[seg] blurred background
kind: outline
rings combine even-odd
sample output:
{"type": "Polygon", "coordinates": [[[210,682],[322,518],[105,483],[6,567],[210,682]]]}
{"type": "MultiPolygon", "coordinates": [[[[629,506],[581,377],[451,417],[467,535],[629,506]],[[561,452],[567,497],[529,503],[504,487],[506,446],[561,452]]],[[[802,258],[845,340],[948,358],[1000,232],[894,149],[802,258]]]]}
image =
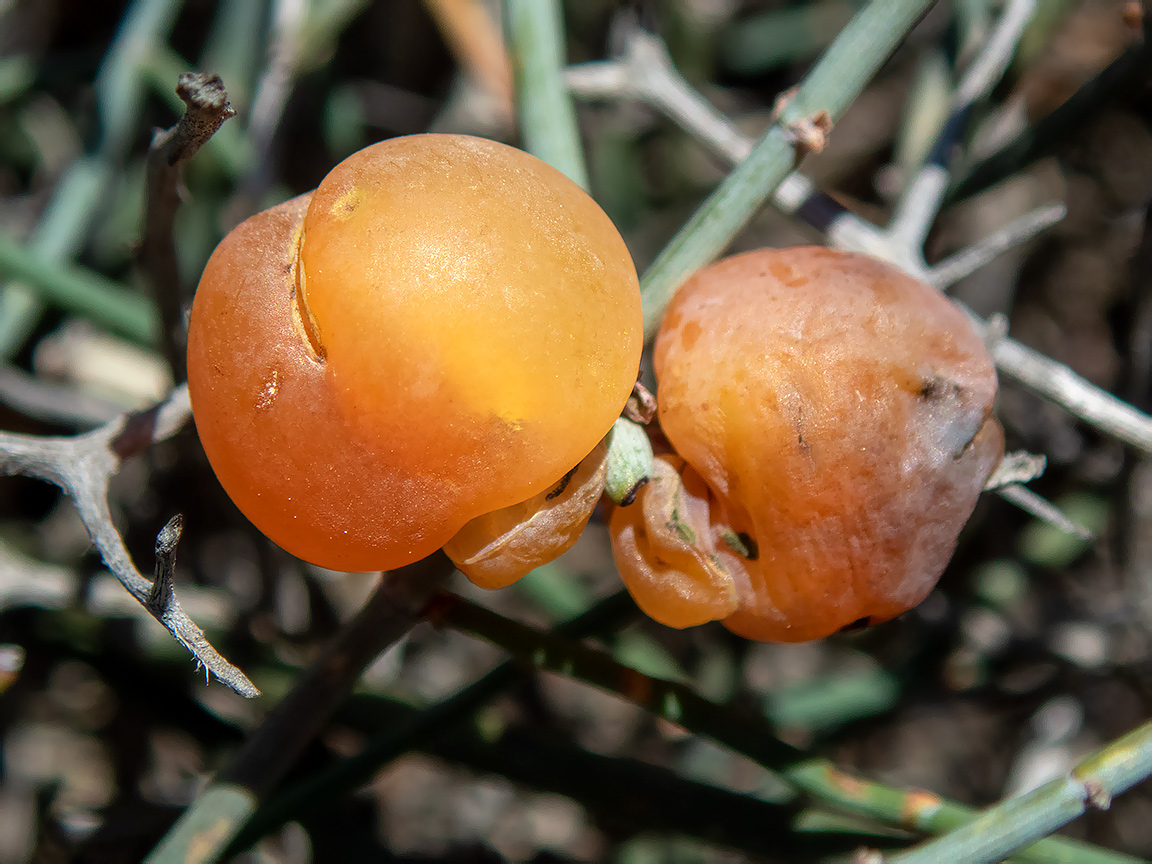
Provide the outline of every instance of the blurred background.
{"type": "MultiPolygon", "coordinates": [[[[0,276],[11,275],[19,247],[142,292],[135,254],[142,232],[145,157],[154,128],[172,126],[182,109],[174,88],[181,71],[218,72],[238,113],[188,165],[175,235],[185,304],[213,247],[229,228],[257,210],[314,187],[337,161],[379,138],[431,130],[473,133],[517,144],[509,61],[500,44],[500,3],[424,0],[0,0],[0,276]]],[[[1152,462],[1010,382],[1004,382],[999,409],[1010,447],[1047,455],[1049,471],[1032,486],[1099,537],[1083,542],[986,495],[939,587],[922,606],[893,623],[814,644],[751,644],[714,625],[679,632],[633,617],[603,642],[623,664],[689,682],[701,694],[764,714],[784,740],[830,757],[839,767],[897,787],[915,786],[976,806],[1037,786],[1152,715],[1152,462]]],[[[258,535],[221,492],[190,428],[126,462],[112,482],[114,516],[142,572],[150,573],[156,533],[174,512],[185,515],[176,584],[187,612],[266,695],[249,703],[205,676],[105,571],[69,498],[33,478],[0,477],[0,862],[137,862],[372,589],[372,576],[327,573],[294,560],[258,535]]],[[[694,861],[795,860],[740,801],[777,803],[804,829],[870,833],[897,846],[909,837],[796,798],[768,771],[610,695],[560,676],[528,673],[457,730],[391,762],[360,792],[325,801],[248,852],[243,861],[694,861]],[[649,787],[673,789],[686,812],[672,812],[649,787]],[[705,786],[746,796],[712,799],[705,786]]],[[[969,124],[952,198],[926,245],[931,263],[1050,200],[1065,200],[1069,215],[1055,228],[966,278],[953,292],[982,315],[1006,314],[1012,335],[1146,411],[1152,406],[1152,242],[1145,237],[1152,192],[1152,94],[1139,5],[1113,0],[1042,0],[1003,81],[969,124]],[[1007,161],[984,160],[1023,133],[1029,146],[1007,161]]],[[[611,58],[635,25],[661,36],[686,79],[751,136],[767,128],[775,99],[798,80],[861,5],[851,0],[571,0],[563,5],[569,63],[611,58]]],[[[998,2],[952,0],[930,10],[835,129],[826,150],[802,163],[806,175],[850,210],[881,225],[947,116],[948,83],[978,47],[998,2]]],[[[0,429],[47,435],[74,434],[162,398],[173,385],[163,354],[31,297],[15,280],[0,294],[0,429]]],[[[649,107],[620,99],[578,103],[592,192],[625,235],[641,271],[728,170],[707,148],[649,107]]],[[[413,708],[437,704],[502,660],[498,648],[424,623],[372,665],[357,692],[290,776],[303,779],[413,708]]],[[[487,595],[458,578],[452,589],[516,619],[547,626],[620,589],[603,524],[592,524],[573,552],[508,589],[487,595]]],[[[1067,834],[1140,858],[1152,857],[1152,790],[1145,783],[1069,826],[1067,834]]],[[[820,233],[765,207],[732,248],[824,242],[820,233]]]]}

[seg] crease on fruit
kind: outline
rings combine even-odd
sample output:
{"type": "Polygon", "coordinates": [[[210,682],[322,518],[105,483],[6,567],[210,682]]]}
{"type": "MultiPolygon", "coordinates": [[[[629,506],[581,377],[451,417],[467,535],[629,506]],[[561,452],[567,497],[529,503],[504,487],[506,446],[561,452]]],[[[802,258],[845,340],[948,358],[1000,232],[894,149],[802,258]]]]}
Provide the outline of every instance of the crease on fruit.
{"type": "Polygon", "coordinates": [[[296,230],[296,235],[293,247],[295,251],[292,264],[292,279],[294,299],[292,316],[293,324],[298,329],[303,341],[308,345],[314,360],[322,363],[326,358],[326,351],[320,338],[318,325],[307,302],[307,278],[305,269],[302,265],[301,255],[303,247],[305,231],[303,217],[296,230]]]}

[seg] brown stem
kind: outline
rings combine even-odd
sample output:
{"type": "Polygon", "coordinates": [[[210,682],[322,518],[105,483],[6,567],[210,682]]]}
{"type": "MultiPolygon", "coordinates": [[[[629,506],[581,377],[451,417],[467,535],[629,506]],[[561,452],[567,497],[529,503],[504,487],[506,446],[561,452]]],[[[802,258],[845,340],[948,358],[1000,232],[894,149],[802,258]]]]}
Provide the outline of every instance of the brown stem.
{"type": "Polygon", "coordinates": [[[218,76],[199,73],[185,73],[180,76],[176,91],[188,108],[175,127],[155,132],[147,160],[145,230],[139,254],[140,267],[161,313],[163,349],[177,383],[186,379],[185,342],[182,308],[183,293],[180,283],[174,239],[174,221],[179,202],[180,169],[235,111],[228,102],[226,90],[218,76]]]}
{"type": "Polygon", "coordinates": [[[428,558],[385,575],[369,600],[325,648],[320,656],[300,678],[291,692],[269,712],[259,729],[253,733],[220,776],[219,782],[239,784],[253,791],[258,798],[264,798],[323,727],[350,692],[362,672],[375,657],[406,634],[421,618],[424,609],[454,569],[443,553],[438,552],[428,558]]]}

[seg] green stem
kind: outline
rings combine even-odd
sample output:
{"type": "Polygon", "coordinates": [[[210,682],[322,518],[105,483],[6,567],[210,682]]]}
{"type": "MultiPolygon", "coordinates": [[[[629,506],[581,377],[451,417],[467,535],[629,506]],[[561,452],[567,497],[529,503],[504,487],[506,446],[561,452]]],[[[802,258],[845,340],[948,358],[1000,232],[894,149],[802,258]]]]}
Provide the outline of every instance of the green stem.
{"type": "MultiPolygon", "coordinates": [[[[977,818],[979,810],[922,791],[894,789],[843,773],[824,758],[816,757],[777,738],[762,715],[738,711],[705,699],[685,684],[659,679],[621,665],[604,652],[529,627],[460,598],[448,598],[441,603],[440,619],[449,625],[490,642],[544,670],[552,671],[611,692],[662,718],[739,752],[779,775],[799,791],[844,810],[869,817],[892,826],[932,833],[948,832],[977,818]]],[[[1012,860],[1034,864],[1065,862],[1069,864],[1134,864],[1138,859],[1058,837],[1046,837],[1019,851],[1012,860]]],[[[1112,783],[1128,782],[1139,776],[1144,764],[1125,768],[1124,756],[1133,746],[1129,744],[1111,756],[1104,766],[1093,766],[1093,776],[1112,783]]],[[[919,861],[970,860],[965,857],[944,856],[919,861]]]]}
{"type": "Polygon", "coordinates": [[[796,150],[786,127],[825,111],[833,121],[838,120],[915,22],[931,4],[931,0],[874,0],[855,16],[823,56],[782,111],[780,119],[765,134],[742,163],[734,169],[674,237],[648,269],[641,282],[644,305],[646,338],[652,338],[674,293],[689,275],[718,256],[752,217],[796,164],[796,150]]]}
{"type": "Polygon", "coordinates": [[[520,122],[525,149],[564,173],[584,189],[590,188],[573,102],[562,76],[566,60],[563,20],[559,0],[509,0],[506,4],[507,27],[513,62],[520,122]]]}
{"type": "Polygon", "coordinates": [[[146,89],[140,74],[142,62],[157,46],[165,43],[182,5],[182,0],[136,0],[125,14],[114,41],[104,59],[94,82],[101,132],[98,150],[100,157],[111,163],[119,162],[137,131],[146,89]]]}
{"type": "Polygon", "coordinates": [[[158,331],[158,317],[153,303],[143,296],[128,290],[119,284],[93,272],[66,266],[13,241],[7,234],[0,233],[0,274],[19,279],[42,300],[48,300],[70,312],[90,319],[114,332],[145,345],[155,344],[158,331]]]}
{"type": "Polygon", "coordinates": [[[729,27],[720,44],[719,56],[726,68],[739,75],[762,75],[787,64],[811,60],[832,41],[862,4],[859,0],[820,0],[816,2],[794,5],[743,18],[729,27]]]}
{"type": "MultiPolygon", "coordinates": [[[[518,675],[517,664],[509,662],[499,666],[476,682],[440,704],[419,712],[369,741],[358,754],[278,794],[260,809],[229,849],[229,854],[239,853],[269,831],[309,809],[337,799],[364,784],[384,765],[401,755],[451,729],[512,683],[518,675]]],[[[557,632],[570,638],[581,637],[610,630],[624,619],[636,613],[636,608],[626,593],[621,592],[600,602],[582,614],[557,628],[557,632]]],[[[434,620],[441,605],[438,600],[428,612],[434,620]]]]}
{"type": "MultiPolygon", "coordinates": [[[[244,0],[223,0],[218,5],[209,33],[205,40],[197,71],[218,74],[227,87],[230,102],[238,112],[247,112],[263,52],[254,48],[262,46],[265,10],[262,4],[244,0]]],[[[167,76],[168,90],[179,74],[193,69],[185,65],[175,76],[167,76]]],[[[177,105],[176,111],[183,106],[177,105]]]]}
{"type": "MultiPolygon", "coordinates": [[[[69,261],[79,251],[87,234],[97,205],[108,197],[112,174],[108,163],[94,157],[82,156],[73,162],[58,182],[51,200],[29,241],[32,253],[40,256],[47,262],[69,261]]],[[[43,298],[35,287],[18,283],[11,283],[0,288],[0,361],[7,361],[18,353],[36,326],[43,309],[43,298]]]]}
{"type": "MultiPolygon", "coordinates": [[[[93,218],[108,196],[110,180],[136,132],[144,98],[144,88],[140,79],[140,63],[170,32],[181,5],[180,0],[136,0],[125,15],[119,30],[101,65],[94,82],[101,132],[98,155],[82,157],[72,164],[56,188],[52,199],[30,241],[36,254],[49,261],[63,262],[72,259],[83,246],[93,218]]],[[[0,363],[10,360],[21,348],[34,329],[43,311],[42,297],[28,286],[13,284],[0,286],[0,363]]]]}
{"type": "Polygon", "coordinates": [[[951,860],[981,864],[1000,860],[1015,849],[1059,828],[1081,815],[1090,807],[1107,809],[1113,797],[1152,775],[1152,723],[1148,723],[1124,736],[1082,762],[1069,775],[1054,780],[1028,793],[1012,798],[984,811],[979,817],[942,837],[889,857],[887,861],[902,864],[915,864],[951,860]]]}
{"type": "MultiPolygon", "coordinates": [[[[674,770],[630,758],[599,755],[556,739],[556,735],[513,726],[498,731],[475,722],[461,722],[448,733],[416,743],[419,750],[475,772],[498,775],[527,788],[572,798],[599,820],[622,827],[626,835],[658,833],[699,838],[762,860],[777,862],[810,862],[831,855],[845,856],[856,848],[894,842],[899,849],[909,842],[855,826],[848,830],[815,831],[799,820],[801,802],[774,797],[770,800],[721,788],[676,774],[674,770]]],[[[407,725],[422,712],[384,698],[360,696],[340,718],[351,729],[364,732],[407,725]]],[[[312,805],[297,816],[307,829],[322,826],[329,814],[312,805]]]]}

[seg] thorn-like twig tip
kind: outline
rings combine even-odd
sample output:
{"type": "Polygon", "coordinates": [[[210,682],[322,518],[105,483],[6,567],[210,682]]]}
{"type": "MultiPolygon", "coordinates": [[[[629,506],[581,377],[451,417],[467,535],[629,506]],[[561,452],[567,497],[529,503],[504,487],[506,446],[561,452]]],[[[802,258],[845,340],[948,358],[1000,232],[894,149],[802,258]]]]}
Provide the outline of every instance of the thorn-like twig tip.
{"type": "Polygon", "coordinates": [[[1016,484],[1002,486],[995,489],[996,493],[1013,505],[1054,527],[1087,542],[1092,542],[1097,538],[1088,528],[1072,520],[1057,507],[1046,499],[1024,486],[1016,484]]]}
{"type": "Polygon", "coordinates": [[[1027,483],[1042,476],[1046,468],[1046,457],[1024,451],[1017,451],[1004,454],[1000,462],[994,469],[984,486],[984,491],[992,491],[1010,485],[1027,483]]]}
{"type": "Polygon", "coordinates": [[[932,266],[929,272],[929,281],[938,288],[947,288],[979,269],[1004,252],[1030,240],[1062,220],[1067,215],[1067,207],[1063,202],[1055,201],[1041,206],[1019,218],[968,247],[957,252],[932,266]]]}
{"type": "Polygon", "coordinates": [[[155,548],[156,563],[154,579],[148,599],[148,607],[156,617],[161,617],[173,599],[175,560],[176,547],[182,534],[183,521],[181,514],[175,514],[158,533],[155,548]]]}
{"type": "Polygon", "coordinates": [[[182,536],[183,524],[183,515],[178,513],[170,519],[158,534],[155,549],[157,555],[169,555],[174,553],[177,544],[182,536]]]}

